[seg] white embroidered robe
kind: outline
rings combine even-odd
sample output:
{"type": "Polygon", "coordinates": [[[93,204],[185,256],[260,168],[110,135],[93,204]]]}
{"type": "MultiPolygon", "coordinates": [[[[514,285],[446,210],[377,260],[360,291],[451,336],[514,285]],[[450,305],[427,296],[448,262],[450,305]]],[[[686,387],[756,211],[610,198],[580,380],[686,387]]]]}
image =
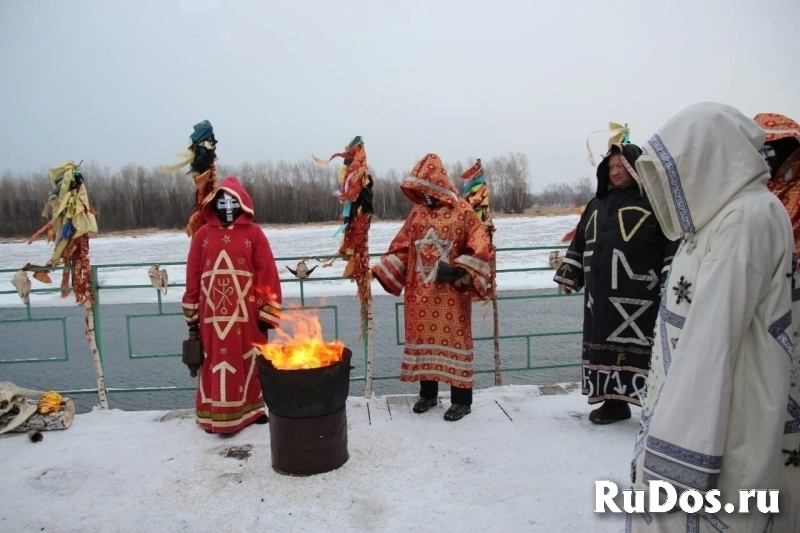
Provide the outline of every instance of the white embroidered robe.
{"type": "Polygon", "coordinates": [[[634,489],[645,489],[652,479],[670,482],[677,490],[720,491],[719,503],[739,505],[739,489],[780,489],[780,514],[759,513],[752,498],[748,514],[718,512],[638,514],[629,517],[627,531],[638,533],[694,532],[701,533],[797,533],[800,529],[800,465],[792,464],[793,451],[800,453],[800,414],[797,374],[797,348],[800,307],[793,301],[793,283],[799,284],[791,225],[783,205],[766,187],[768,170],[757,150],[763,145],[764,133],[753,121],[728,106],[698,103],[671,119],[646,145],[636,167],[668,239],[684,238],[672,264],[656,326],[655,344],[639,432],[636,438],[631,475],[634,489]]]}

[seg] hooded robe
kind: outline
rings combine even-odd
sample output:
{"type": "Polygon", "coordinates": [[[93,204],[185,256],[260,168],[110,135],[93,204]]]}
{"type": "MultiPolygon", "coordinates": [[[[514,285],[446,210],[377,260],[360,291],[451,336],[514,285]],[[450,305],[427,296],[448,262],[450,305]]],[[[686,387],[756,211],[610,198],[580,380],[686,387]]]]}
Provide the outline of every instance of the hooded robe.
{"type": "Polygon", "coordinates": [[[182,303],[187,323],[199,322],[205,359],[200,370],[196,402],[196,420],[201,427],[216,433],[233,433],[248,425],[266,412],[256,362],[261,355],[255,344],[267,344],[267,335],[258,328],[258,320],[274,328],[279,325],[282,297],[279,275],[270,245],[262,229],[253,222],[254,213],[252,199],[235,177],[227,177],[219,188],[237,199],[243,211],[230,226],[223,227],[214,210],[214,194],[205,200],[202,211],[205,222],[196,232],[192,240],[187,263],[186,288],[182,303]]]}
{"type": "Polygon", "coordinates": [[[667,270],[677,244],[664,236],[633,166],[642,150],[633,144],[616,144],[616,150],[622,150],[622,161],[635,181],[625,188],[610,187],[609,167],[611,150],[598,166],[596,196],[587,205],[581,216],[575,235],[554,277],[554,281],[577,291],[585,287],[582,359],[583,370],[582,391],[590,404],[611,400],[622,400],[635,405],[641,405],[652,351],[652,338],[660,300],[661,281],[667,270]]]}
{"type": "Polygon", "coordinates": [[[689,515],[682,512],[628,515],[628,532],[787,533],[800,531],[800,395],[797,388],[797,347],[800,308],[792,312],[793,289],[797,279],[792,227],[784,206],[768,189],[769,170],[760,153],[766,134],[754,121],[729,106],[707,103],[692,105],[671,119],[649,140],[636,166],[666,236],[682,242],[673,260],[657,322],[653,357],[631,471],[634,489],[646,489],[651,479],[669,482],[679,493],[690,488],[702,493],[717,488],[719,504],[733,503],[739,510],[739,490],[780,489],[779,514],[758,513],[755,499],[750,501],[750,513],[705,512],[689,515]]]}
{"type": "Polygon", "coordinates": [[[469,204],[458,193],[451,183],[440,158],[429,153],[417,165],[401,186],[403,193],[416,204],[387,251],[373,268],[374,275],[388,293],[398,297],[405,288],[404,317],[405,344],[400,380],[409,382],[435,381],[461,388],[473,388],[472,298],[485,298],[489,295],[491,253],[488,232],[469,204]],[[435,282],[439,260],[465,270],[470,276],[469,282],[455,284],[435,282]],[[441,202],[435,207],[427,207],[424,194],[441,202]]]}

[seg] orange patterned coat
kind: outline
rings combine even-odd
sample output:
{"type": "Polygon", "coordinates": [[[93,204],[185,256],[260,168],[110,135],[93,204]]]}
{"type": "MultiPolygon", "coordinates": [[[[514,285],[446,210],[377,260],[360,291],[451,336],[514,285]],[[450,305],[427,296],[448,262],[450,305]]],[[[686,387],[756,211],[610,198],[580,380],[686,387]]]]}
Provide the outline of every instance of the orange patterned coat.
{"type": "Polygon", "coordinates": [[[754,120],[767,132],[765,143],[772,143],[784,139],[795,139],[797,148],[792,154],[787,157],[773,173],[772,179],[768,182],[768,187],[782,202],[786,208],[792,224],[797,253],[800,255],[800,124],[782,115],[773,113],[762,113],[755,116],[754,120]]]}
{"type": "Polygon", "coordinates": [[[440,158],[433,154],[429,154],[420,161],[401,187],[403,193],[416,204],[385,254],[373,268],[373,273],[387,292],[398,297],[405,288],[404,316],[405,326],[405,345],[400,379],[407,382],[436,381],[456,387],[471,388],[473,381],[472,297],[486,298],[491,292],[490,266],[491,252],[488,232],[469,204],[458,193],[451,183],[440,158]],[[469,279],[452,284],[436,283],[436,278],[439,259],[469,272],[469,279]],[[440,203],[433,207],[427,205],[424,194],[434,198],[440,203]]]}

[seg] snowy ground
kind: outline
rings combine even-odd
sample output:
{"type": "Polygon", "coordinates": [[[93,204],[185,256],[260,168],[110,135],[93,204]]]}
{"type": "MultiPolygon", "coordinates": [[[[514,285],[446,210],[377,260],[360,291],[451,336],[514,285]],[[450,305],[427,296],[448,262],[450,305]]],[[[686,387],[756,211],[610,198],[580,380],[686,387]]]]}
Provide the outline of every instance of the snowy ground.
{"type": "Polygon", "coordinates": [[[268,426],[251,426],[230,439],[206,434],[196,427],[190,413],[102,411],[77,416],[69,430],[46,432],[43,442],[32,444],[23,433],[0,437],[0,453],[4,482],[0,486],[0,530],[17,533],[58,531],[63,533],[189,531],[195,532],[316,531],[496,531],[621,533],[624,529],[624,515],[594,514],[594,480],[610,480],[626,487],[639,410],[633,409],[633,419],[609,426],[593,426],[586,418],[591,408],[577,391],[527,386],[509,386],[476,391],[472,414],[454,424],[441,419],[449,401],[420,416],[410,410],[407,396],[348,400],[349,461],[337,471],[306,478],[285,477],[271,469],[268,426]],[[251,456],[243,460],[222,457],[229,447],[252,445],[251,456]]]}
{"type": "MultiPolygon", "coordinates": [[[[161,232],[137,237],[98,237],[91,240],[90,259],[94,265],[110,265],[128,263],[144,264],[138,267],[113,267],[100,269],[99,282],[101,286],[124,285],[150,285],[147,270],[152,262],[185,262],[190,240],[181,232],[161,232]]],[[[499,252],[498,269],[546,267],[550,249],[566,248],[560,241],[563,235],[575,227],[580,216],[496,218],[495,245],[502,248],[548,246],[546,250],[518,252],[499,252]]],[[[309,224],[301,227],[281,228],[266,227],[265,231],[276,257],[310,257],[335,254],[339,241],[332,237],[338,226],[309,224]]],[[[27,263],[44,264],[52,254],[52,245],[40,240],[28,245],[25,241],[0,244],[0,269],[18,269],[27,263]]],[[[498,275],[498,290],[555,288],[552,269],[546,271],[502,273],[498,275]]],[[[304,295],[311,296],[355,295],[355,285],[346,279],[304,283],[304,295]]],[[[153,288],[101,291],[101,303],[129,303],[152,302],[156,297],[153,288]]],[[[375,222],[370,230],[370,249],[372,253],[384,253],[402,224],[398,222],[375,222]]],[[[300,285],[285,266],[295,267],[297,260],[278,260],[284,297],[297,297],[300,293],[300,285]]],[[[31,306],[74,305],[74,298],[61,298],[59,293],[36,293],[31,296],[31,306]]],[[[338,260],[329,268],[318,267],[312,274],[312,278],[341,276],[345,264],[338,260]]],[[[184,266],[166,266],[170,283],[185,283],[184,266]]],[[[15,292],[11,294],[0,294],[0,307],[14,307],[23,305],[15,292]]],[[[49,286],[32,279],[33,289],[58,288],[62,276],[59,269],[51,274],[53,285],[49,286]]],[[[10,282],[13,272],[0,272],[0,292],[15,290],[10,282]]],[[[182,288],[176,286],[162,300],[166,302],[179,302],[183,292],[182,288]]],[[[376,281],[372,288],[377,293],[384,293],[376,281]]],[[[312,259],[307,266],[318,264],[312,259]]]]}

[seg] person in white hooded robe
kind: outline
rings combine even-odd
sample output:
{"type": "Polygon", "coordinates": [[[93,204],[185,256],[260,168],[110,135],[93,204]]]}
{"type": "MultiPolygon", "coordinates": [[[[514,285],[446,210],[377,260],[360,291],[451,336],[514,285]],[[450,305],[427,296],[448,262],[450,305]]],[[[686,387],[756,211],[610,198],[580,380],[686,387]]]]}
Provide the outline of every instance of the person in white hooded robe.
{"type": "Polygon", "coordinates": [[[688,107],[669,120],[648,142],[635,165],[666,237],[682,241],[672,263],[656,326],[655,344],[631,471],[633,489],[647,490],[650,480],[666,481],[674,487],[678,496],[690,488],[705,495],[711,490],[719,490],[720,511],[686,514],[676,506],[671,513],[628,513],[626,532],[669,533],[797,533],[800,529],[800,395],[798,391],[797,333],[800,319],[794,288],[798,276],[791,222],[780,200],[767,189],[769,169],[760,153],[766,133],[752,120],[730,106],[705,102],[688,107]],[[739,489],[779,489],[779,513],[761,513],[751,498],[749,513],[739,513],[739,489]],[[730,515],[723,507],[731,502],[736,510],[730,515]]]}

